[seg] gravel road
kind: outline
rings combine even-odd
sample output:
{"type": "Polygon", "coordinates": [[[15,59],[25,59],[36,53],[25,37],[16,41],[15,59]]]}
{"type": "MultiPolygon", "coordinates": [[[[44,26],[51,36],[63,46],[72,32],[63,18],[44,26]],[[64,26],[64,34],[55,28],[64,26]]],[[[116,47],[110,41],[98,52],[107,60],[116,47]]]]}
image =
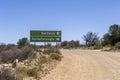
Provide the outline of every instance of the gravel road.
{"type": "Polygon", "coordinates": [[[120,80],[120,53],[110,52],[105,52],[89,50],[61,50],[64,56],[64,57],[61,62],[57,65],[55,69],[51,71],[52,72],[45,77],[41,79],[43,80],[120,80]]]}

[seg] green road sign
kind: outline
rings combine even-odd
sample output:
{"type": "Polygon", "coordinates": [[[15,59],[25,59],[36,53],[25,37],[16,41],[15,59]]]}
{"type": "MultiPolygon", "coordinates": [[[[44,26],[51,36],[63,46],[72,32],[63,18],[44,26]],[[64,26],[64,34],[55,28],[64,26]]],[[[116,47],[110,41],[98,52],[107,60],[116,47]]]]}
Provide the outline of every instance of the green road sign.
{"type": "Polygon", "coordinates": [[[61,31],[30,31],[30,41],[33,42],[61,42],[61,31]]]}

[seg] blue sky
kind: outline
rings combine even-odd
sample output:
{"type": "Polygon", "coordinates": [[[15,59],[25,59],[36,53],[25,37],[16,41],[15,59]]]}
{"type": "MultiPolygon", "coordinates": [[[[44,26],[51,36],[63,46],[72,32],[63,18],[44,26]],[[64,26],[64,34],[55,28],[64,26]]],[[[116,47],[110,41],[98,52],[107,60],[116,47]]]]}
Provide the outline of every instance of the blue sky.
{"type": "Polygon", "coordinates": [[[119,6],[120,0],[0,0],[0,43],[17,43],[18,39],[19,39],[23,37],[28,37],[29,39],[29,31],[32,30],[61,30],[62,32],[62,40],[80,40],[81,44],[82,43],[84,42],[82,38],[83,34],[85,34],[90,31],[98,33],[101,38],[108,30],[110,25],[115,24],[120,24],[120,4],[119,6]]]}

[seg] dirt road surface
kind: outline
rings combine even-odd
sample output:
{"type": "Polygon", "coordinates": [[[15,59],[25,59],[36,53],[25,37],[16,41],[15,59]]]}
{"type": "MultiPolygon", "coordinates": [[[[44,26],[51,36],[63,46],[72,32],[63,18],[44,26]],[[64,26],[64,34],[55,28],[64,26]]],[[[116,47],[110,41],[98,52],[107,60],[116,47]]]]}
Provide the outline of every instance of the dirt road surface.
{"type": "Polygon", "coordinates": [[[43,80],[120,80],[120,53],[110,52],[93,51],[91,50],[62,50],[62,52],[64,56],[64,57],[61,62],[57,65],[55,69],[51,71],[51,73],[47,75],[47,76],[42,79],[43,80]]]}

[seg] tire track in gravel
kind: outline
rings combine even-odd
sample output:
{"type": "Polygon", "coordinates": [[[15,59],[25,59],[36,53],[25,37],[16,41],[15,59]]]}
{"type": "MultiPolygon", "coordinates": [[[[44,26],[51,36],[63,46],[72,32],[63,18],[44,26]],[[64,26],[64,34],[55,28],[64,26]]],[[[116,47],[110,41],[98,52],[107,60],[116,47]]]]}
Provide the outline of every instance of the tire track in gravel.
{"type": "Polygon", "coordinates": [[[59,63],[55,69],[50,72],[50,74],[46,75],[48,76],[42,78],[42,80],[120,80],[120,53],[109,52],[105,52],[89,50],[62,50],[62,52],[64,57],[60,63],[59,63]]]}

